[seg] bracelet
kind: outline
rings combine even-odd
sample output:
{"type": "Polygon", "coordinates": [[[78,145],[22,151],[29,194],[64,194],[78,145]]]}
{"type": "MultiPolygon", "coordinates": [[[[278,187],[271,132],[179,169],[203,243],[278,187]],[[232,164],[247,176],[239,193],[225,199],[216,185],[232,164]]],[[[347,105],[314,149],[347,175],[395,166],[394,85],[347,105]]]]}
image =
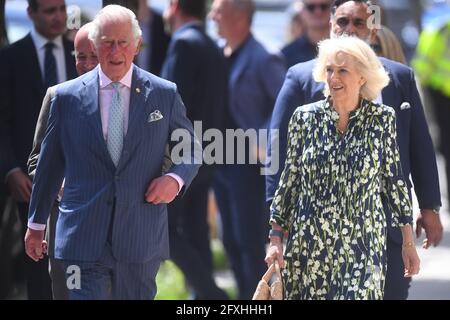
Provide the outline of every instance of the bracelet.
{"type": "Polygon", "coordinates": [[[279,230],[271,229],[269,232],[269,238],[272,237],[279,237],[281,240],[282,242],[284,234],[283,231],[279,230]]]}
{"type": "Polygon", "coordinates": [[[402,243],[402,247],[406,248],[407,247],[412,247],[416,246],[414,244],[414,242],[410,241],[411,242],[407,242],[403,244],[402,243]]]}

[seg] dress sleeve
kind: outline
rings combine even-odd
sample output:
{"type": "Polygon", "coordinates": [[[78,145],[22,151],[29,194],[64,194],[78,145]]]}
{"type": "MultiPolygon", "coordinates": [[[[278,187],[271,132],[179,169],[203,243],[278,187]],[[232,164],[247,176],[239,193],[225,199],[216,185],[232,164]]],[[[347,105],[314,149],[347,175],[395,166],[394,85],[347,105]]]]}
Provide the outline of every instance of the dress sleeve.
{"type": "Polygon", "coordinates": [[[270,223],[274,222],[281,226],[285,230],[289,230],[290,226],[295,215],[295,209],[298,201],[300,182],[300,176],[299,172],[303,142],[302,131],[302,112],[297,110],[291,118],[288,128],[288,142],[286,162],[276,191],[271,206],[271,212],[270,223]]]}
{"type": "Polygon", "coordinates": [[[386,128],[384,138],[384,151],[382,171],[382,197],[387,208],[392,214],[392,227],[400,227],[408,224],[412,224],[412,207],[407,185],[404,178],[402,170],[399,151],[396,140],[396,132],[395,111],[391,109],[385,119],[386,128]]]}

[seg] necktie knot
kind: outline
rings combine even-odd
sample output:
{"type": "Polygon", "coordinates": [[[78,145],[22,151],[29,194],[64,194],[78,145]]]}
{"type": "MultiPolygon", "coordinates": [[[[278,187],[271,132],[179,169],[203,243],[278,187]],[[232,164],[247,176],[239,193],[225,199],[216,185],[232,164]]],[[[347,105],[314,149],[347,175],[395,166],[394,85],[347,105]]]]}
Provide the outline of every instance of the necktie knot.
{"type": "Polygon", "coordinates": [[[120,87],[120,82],[112,82],[111,85],[115,91],[119,91],[118,90],[120,87]]]}

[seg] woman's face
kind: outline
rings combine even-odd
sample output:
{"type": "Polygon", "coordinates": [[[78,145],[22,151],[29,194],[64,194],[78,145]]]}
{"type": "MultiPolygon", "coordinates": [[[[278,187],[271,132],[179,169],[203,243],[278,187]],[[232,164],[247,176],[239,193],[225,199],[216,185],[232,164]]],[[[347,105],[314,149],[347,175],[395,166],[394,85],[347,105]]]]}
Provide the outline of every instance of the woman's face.
{"type": "Polygon", "coordinates": [[[353,57],[345,53],[340,52],[334,57],[328,57],[326,64],[327,83],[330,91],[330,94],[334,102],[340,102],[353,101],[358,98],[361,86],[366,82],[364,80],[357,70],[353,57]]]}

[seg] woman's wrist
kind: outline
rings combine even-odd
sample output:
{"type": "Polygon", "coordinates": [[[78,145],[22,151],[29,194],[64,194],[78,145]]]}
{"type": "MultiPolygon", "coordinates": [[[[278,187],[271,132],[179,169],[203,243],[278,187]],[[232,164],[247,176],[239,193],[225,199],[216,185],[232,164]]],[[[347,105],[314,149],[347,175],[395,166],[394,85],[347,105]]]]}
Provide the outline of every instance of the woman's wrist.
{"type": "Polygon", "coordinates": [[[403,241],[402,248],[415,248],[415,245],[413,241],[403,241]]]}

